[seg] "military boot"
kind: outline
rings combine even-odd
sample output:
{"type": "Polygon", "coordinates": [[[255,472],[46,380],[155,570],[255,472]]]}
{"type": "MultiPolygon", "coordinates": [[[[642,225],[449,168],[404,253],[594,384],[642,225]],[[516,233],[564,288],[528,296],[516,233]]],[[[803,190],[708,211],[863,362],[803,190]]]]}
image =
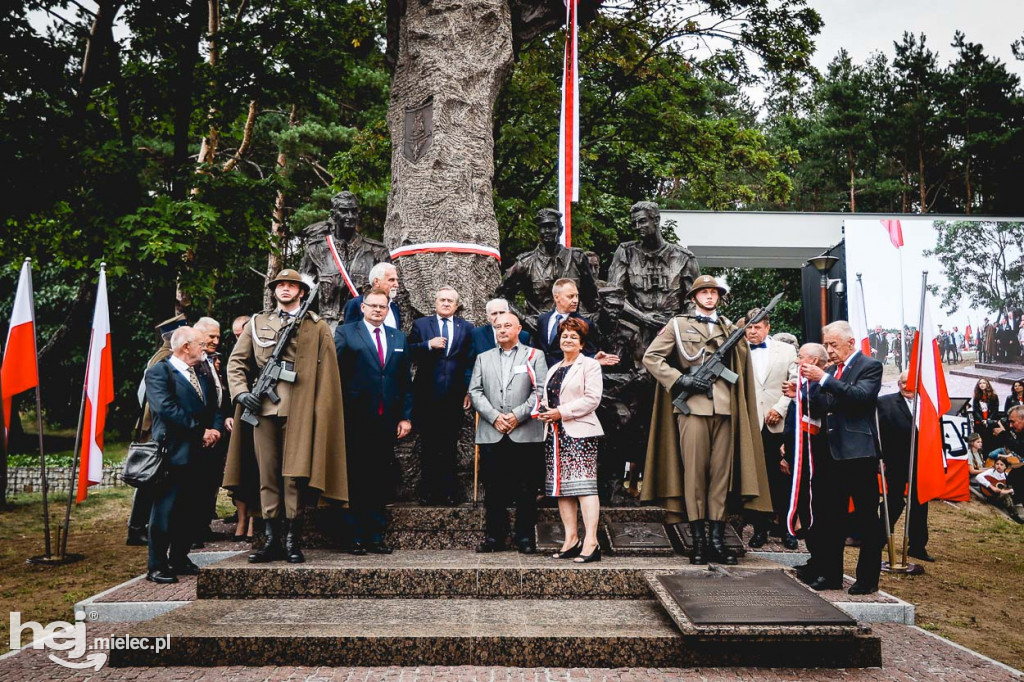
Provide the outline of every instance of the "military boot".
{"type": "Polygon", "coordinates": [[[296,518],[288,521],[288,531],[285,540],[285,549],[288,563],[304,563],[305,559],[301,550],[302,538],[302,518],[296,518]]]}
{"type": "Polygon", "coordinates": [[[713,560],[726,565],[736,565],[738,562],[735,552],[726,546],[724,541],[725,525],[726,521],[710,521],[710,549],[713,560]]]}
{"type": "Polygon", "coordinates": [[[282,543],[283,519],[269,519],[265,521],[265,542],[262,548],[254,551],[248,558],[248,563],[262,563],[284,559],[286,556],[282,543]]]}
{"type": "Polygon", "coordinates": [[[692,540],[692,548],[690,558],[690,564],[695,565],[706,565],[708,562],[708,546],[704,521],[694,521],[689,523],[692,540]]]}

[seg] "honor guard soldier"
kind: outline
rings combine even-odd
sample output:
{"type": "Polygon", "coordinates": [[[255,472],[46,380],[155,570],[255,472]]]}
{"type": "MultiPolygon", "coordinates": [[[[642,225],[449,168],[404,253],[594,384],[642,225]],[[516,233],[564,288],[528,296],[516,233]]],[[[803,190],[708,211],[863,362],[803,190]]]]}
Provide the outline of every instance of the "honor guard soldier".
{"type": "MultiPolygon", "coordinates": [[[[228,386],[235,406],[235,421],[254,425],[251,430],[258,470],[260,509],[265,520],[266,544],[248,557],[251,563],[287,559],[291,564],[305,561],[301,551],[303,494],[308,488],[329,499],[347,503],[348,493],[344,436],[344,414],[332,336],[326,321],[303,305],[311,287],[295,270],[286,269],[268,283],[276,304],[274,308],[254,315],[244,329],[231,354],[227,367],[228,386]],[[280,378],[268,378],[265,367],[279,364],[280,378]],[[283,336],[288,337],[282,349],[280,342],[283,336]]],[[[232,438],[223,486],[234,487],[246,479],[244,468],[253,464],[242,456],[241,438],[232,438]]]]}
{"type": "Polygon", "coordinates": [[[742,495],[746,508],[768,512],[771,507],[748,343],[741,339],[723,359],[733,380],[728,382],[726,372],[712,381],[694,375],[690,368],[702,366],[737,328],[716,311],[720,300],[727,290],[710,275],[696,277],[686,297],[693,301],[695,312],[676,316],[659,332],[644,354],[643,364],[661,386],[657,389],[641,499],[660,501],[669,512],[669,523],[680,522],[684,506],[693,540],[691,564],[706,564],[709,559],[735,565],[736,554],[724,544],[727,494],[732,490],[742,495]],[[689,394],[682,408],[670,401],[689,394]],[[707,534],[710,530],[710,554],[707,534]]]}

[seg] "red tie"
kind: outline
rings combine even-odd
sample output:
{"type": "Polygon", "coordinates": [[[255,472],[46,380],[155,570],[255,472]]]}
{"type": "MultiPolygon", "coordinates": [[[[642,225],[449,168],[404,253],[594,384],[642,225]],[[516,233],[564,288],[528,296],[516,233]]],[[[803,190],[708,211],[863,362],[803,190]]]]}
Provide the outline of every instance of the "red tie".
{"type": "Polygon", "coordinates": [[[837,379],[841,378],[845,365],[843,362],[839,362],[837,368],[837,372],[836,370],[835,378],[837,379]]]}
{"type": "MultiPolygon", "coordinates": [[[[376,338],[376,343],[380,365],[382,369],[385,363],[384,354],[380,336],[381,330],[379,326],[373,330],[376,338]]],[[[384,415],[384,404],[382,399],[378,407],[378,415],[384,415]]]]}

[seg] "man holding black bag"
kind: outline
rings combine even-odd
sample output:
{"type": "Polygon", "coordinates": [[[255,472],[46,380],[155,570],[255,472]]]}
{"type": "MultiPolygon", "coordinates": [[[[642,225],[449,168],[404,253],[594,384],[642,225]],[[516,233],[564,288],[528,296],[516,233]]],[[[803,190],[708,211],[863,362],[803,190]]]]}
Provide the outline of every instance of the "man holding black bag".
{"type": "Polygon", "coordinates": [[[179,327],[171,337],[172,356],[153,365],[145,374],[146,397],[152,417],[152,440],[163,444],[165,462],[163,476],[153,484],[154,500],[149,529],[149,554],[147,580],[158,583],[176,583],[178,575],[195,575],[199,568],[187,558],[197,526],[194,516],[195,506],[186,499],[188,488],[194,480],[200,449],[214,446],[222,436],[223,416],[219,409],[215,387],[206,375],[199,375],[195,368],[203,359],[205,335],[190,327],[179,327]]]}

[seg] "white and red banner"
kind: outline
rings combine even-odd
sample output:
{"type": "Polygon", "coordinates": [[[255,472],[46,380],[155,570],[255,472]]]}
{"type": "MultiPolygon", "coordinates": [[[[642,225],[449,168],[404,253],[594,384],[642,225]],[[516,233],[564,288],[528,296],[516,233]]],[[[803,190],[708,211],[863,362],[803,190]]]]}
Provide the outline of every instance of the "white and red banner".
{"type": "Polygon", "coordinates": [[[867,357],[871,357],[871,351],[869,337],[869,329],[867,321],[866,308],[862,279],[858,277],[849,288],[848,305],[848,313],[849,321],[859,348],[867,357]]]}
{"type": "Polygon", "coordinates": [[[114,398],[109,313],[106,285],[105,268],[101,265],[98,283],[96,301],[85,381],[85,399],[79,473],[76,501],[80,503],[86,499],[88,486],[96,484],[102,481],[104,433],[105,423],[109,407],[114,398]]]}
{"type": "Polygon", "coordinates": [[[577,18],[578,0],[566,0],[566,40],[565,44],[560,123],[558,185],[558,205],[563,214],[563,230],[559,237],[559,242],[564,246],[571,246],[572,223],[571,216],[572,203],[579,200],[579,105],[577,55],[578,57],[578,23],[577,18]]]}
{"type": "Polygon", "coordinates": [[[357,298],[359,294],[344,264],[341,259],[334,241],[332,235],[328,234],[326,237],[326,241],[333,260],[347,287],[352,297],[357,298]]]}
{"type": "Polygon", "coordinates": [[[34,316],[34,307],[30,260],[26,258],[22,267],[17,288],[0,371],[0,388],[2,388],[2,397],[5,434],[10,428],[12,400],[13,396],[38,386],[38,370],[34,316]]]}
{"type": "Polygon", "coordinates": [[[947,390],[938,347],[938,343],[928,304],[925,302],[922,328],[915,334],[909,368],[908,385],[918,387],[917,491],[919,502],[923,503],[935,499],[958,501],[970,500],[967,458],[949,458],[943,448],[944,437],[941,418],[950,408],[950,401],[947,390]]]}
{"type": "Polygon", "coordinates": [[[494,258],[500,262],[501,258],[500,251],[496,248],[480,244],[461,242],[426,242],[415,244],[408,244],[389,251],[392,261],[402,257],[426,253],[459,253],[480,255],[494,258]]]}
{"type": "Polygon", "coordinates": [[[899,220],[894,220],[884,219],[880,221],[884,228],[888,231],[890,240],[894,247],[899,248],[904,245],[902,230],[901,224],[899,220]]]}

